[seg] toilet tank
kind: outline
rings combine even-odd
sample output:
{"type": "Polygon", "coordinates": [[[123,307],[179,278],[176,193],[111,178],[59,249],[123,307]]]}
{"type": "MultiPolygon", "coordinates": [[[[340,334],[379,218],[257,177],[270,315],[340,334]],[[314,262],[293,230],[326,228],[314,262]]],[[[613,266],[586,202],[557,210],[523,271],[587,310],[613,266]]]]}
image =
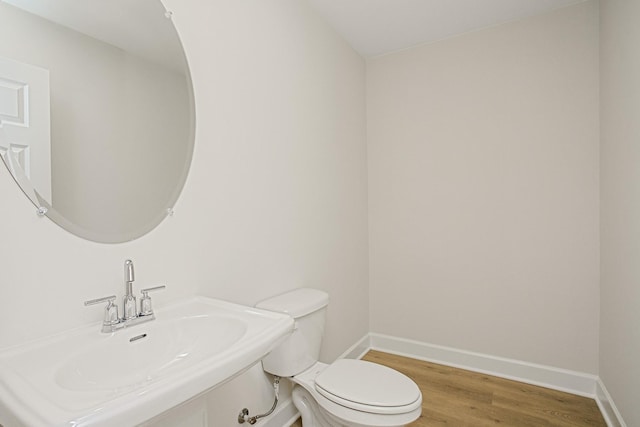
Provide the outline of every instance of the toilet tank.
{"type": "Polygon", "coordinates": [[[299,374],[313,365],[318,361],[324,329],[326,313],[329,298],[327,293],[316,289],[302,288],[256,303],[257,308],[288,314],[294,318],[295,324],[293,333],[262,360],[264,371],[282,377],[289,377],[299,374]]]}

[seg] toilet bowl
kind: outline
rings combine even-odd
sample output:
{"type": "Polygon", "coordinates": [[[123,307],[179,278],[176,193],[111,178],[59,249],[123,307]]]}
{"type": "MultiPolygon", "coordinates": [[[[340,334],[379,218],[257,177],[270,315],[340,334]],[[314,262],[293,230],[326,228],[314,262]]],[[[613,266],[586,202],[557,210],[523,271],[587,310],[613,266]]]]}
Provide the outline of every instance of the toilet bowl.
{"type": "Polygon", "coordinates": [[[381,365],[361,360],[341,359],[331,364],[320,363],[318,359],[329,295],[321,291],[313,289],[298,289],[261,302],[256,307],[263,309],[287,313],[294,317],[296,323],[294,332],[262,360],[263,368],[266,372],[289,379],[294,385],[292,393],[293,403],[301,414],[303,427],[398,427],[406,425],[418,418],[421,413],[422,395],[414,381],[399,372],[381,365]]]}
{"type": "Polygon", "coordinates": [[[404,426],[418,418],[421,413],[421,393],[413,381],[396,371],[373,363],[356,360],[342,359],[328,365],[319,362],[304,372],[289,379],[295,384],[293,395],[294,404],[301,413],[303,420],[303,427],[347,426],[354,427],[383,426],[388,427],[404,426]],[[314,419],[305,423],[305,414],[307,419],[314,419]]]}

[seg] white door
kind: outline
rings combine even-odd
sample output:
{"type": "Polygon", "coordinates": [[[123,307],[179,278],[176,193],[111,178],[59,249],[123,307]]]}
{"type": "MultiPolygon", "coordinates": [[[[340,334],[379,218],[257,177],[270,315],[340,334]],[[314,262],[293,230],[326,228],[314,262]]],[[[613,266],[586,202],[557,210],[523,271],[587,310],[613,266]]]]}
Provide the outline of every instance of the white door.
{"type": "Polygon", "coordinates": [[[0,57],[0,133],[0,153],[13,175],[25,192],[35,203],[39,204],[33,193],[34,189],[45,200],[52,204],[50,118],[49,70],[0,57]]]}

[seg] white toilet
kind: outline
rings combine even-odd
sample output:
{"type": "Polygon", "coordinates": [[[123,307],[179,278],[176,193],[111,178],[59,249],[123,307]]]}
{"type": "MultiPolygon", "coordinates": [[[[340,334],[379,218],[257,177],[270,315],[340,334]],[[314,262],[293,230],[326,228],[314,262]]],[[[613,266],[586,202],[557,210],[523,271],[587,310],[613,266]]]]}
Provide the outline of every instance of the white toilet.
{"type": "Polygon", "coordinates": [[[289,378],[293,383],[293,403],[301,414],[303,427],[390,427],[403,426],[417,419],[421,413],[422,396],[418,387],[410,378],[388,367],[360,360],[342,359],[328,365],[318,361],[324,326],[328,295],[324,292],[313,289],[298,289],[260,302],[255,307],[290,314],[295,320],[295,331],[263,360],[263,369],[270,374],[289,378]]]}

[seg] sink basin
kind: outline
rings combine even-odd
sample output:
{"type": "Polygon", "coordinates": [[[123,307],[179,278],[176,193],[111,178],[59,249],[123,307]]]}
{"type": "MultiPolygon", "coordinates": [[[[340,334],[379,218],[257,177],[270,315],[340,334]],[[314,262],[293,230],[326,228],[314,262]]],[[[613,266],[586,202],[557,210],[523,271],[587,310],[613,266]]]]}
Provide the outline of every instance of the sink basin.
{"type": "Polygon", "coordinates": [[[0,424],[10,427],[14,424],[29,426],[97,426],[134,425],[145,421],[209,389],[216,387],[254,365],[293,330],[293,319],[289,316],[203,297],[196,297],[156,311],[156,320],[126,328],[110,334],[101,334],[99,325],[88,326],[26,345],[15,347],[0,353],[0,424]]]}
{"type": "Polygon", "coordinates": [[[205,359],[222,353],[243,337],[247,331],[247,323],[241,319],[216,315],[197,315],[168,320],[157,326],[142,328],[145,332],[132,329],[123,334],[114,334],[76,353],[60,366],[54,377],[56,384],[63,388],[71,391],[122,390],[157,379],[174,371],[189,367],[205,359]],[[115,355],[112,349],[119,348],[115,355]]]}

